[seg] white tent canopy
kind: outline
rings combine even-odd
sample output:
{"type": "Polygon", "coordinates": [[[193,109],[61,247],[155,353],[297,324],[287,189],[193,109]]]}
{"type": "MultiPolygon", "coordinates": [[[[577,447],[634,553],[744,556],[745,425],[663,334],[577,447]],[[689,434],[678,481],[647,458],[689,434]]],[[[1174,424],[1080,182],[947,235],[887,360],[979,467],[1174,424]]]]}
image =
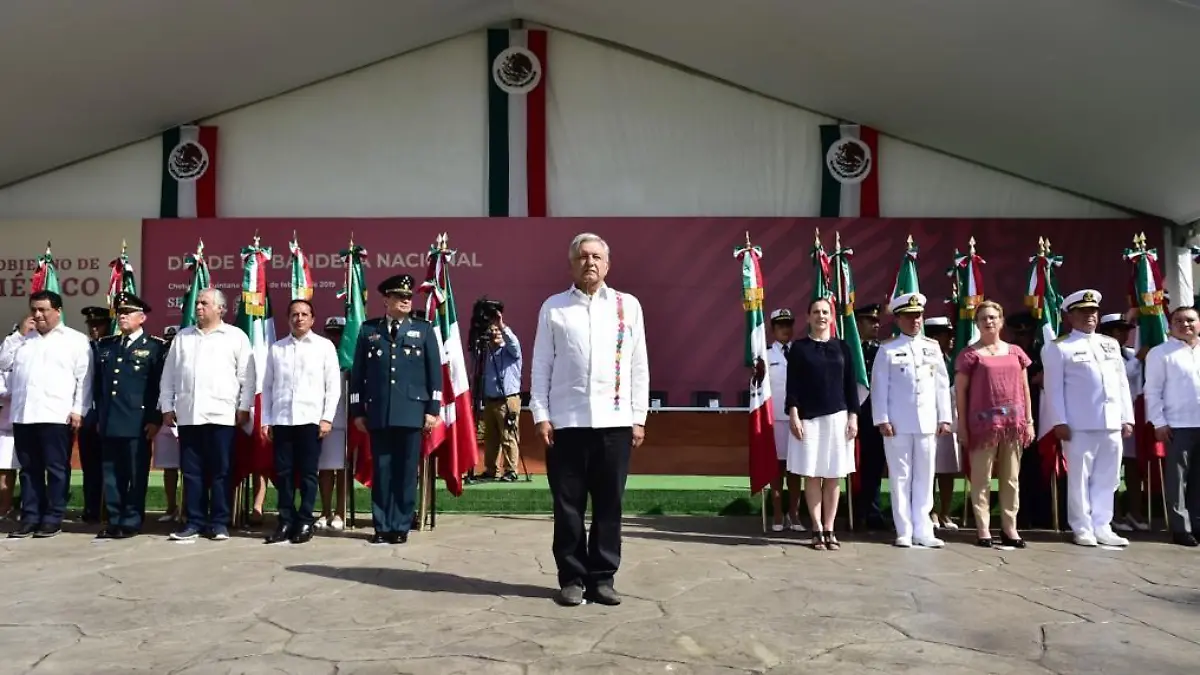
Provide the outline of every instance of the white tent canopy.
{"type": "Polygon", "coordinates": [[[876,127],[896,137],[1103,202],[1185,223],[1200,218],[1200,91],[1193,72],[1200,61],[1200,3],[1189,0],[1091,0],[1082,3],[1011,0],[1001,3],[966,3],[954,0],[603,0],[355,0],[333,3],[322,0],[169,0],[125,0],[87,3],[45,0],[0,4],[0,187],[190,122],[271,96],[466,32],[519,20],[608,41],[816,112],[876,127]]]}

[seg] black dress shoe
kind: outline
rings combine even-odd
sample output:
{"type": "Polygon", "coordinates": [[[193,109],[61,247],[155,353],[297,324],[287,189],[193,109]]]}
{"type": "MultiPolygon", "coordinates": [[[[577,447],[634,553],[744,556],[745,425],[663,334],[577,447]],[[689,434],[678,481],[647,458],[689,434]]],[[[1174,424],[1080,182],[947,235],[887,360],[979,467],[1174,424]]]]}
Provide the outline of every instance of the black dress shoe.
{"type": "Polygon", "coordinates": [[[389,541],[390,544],[406,544],[408,540],[408,532],[397,532],[395,533],[391,533],[389,541]]]}
{"type": "Polygon", "coordinates": [[[590,590],[585,594],[586,599],[597,604],[612,606],[616,606],[621,604],[621,598],[611,585],[600,585],[590,590]]]}
{"type": "Polygon", "coordinates": [[[106,527],[99,532],[96,536],[97,539],[115,539],[121,537],[119,528],[113,527],[106,527]]]}
{"type": "Polygon", "coordinates": [[[313,530],[312,525],[304,524],[299,526],[290,538],[291,543],[296,544],[301,544],[309,542],[313,537],[313,530]]]}
{"type": "Polygon", "coordinates": [[[986,548],[993,548],[993,538],[978,538],[975,546],[986,548]]]}
{"type": "Polygon", "coordinates": [[[35,523],[27,523],[22,525],[19,529],[13,531],[8,534],[8,538],[25,538],[30,536],[36,532],[39,528],[39,525],[35,523]]]}
{"type": "Polygon", "coordinates": [[[369,540],[369,544],[387,544],[391,543],[389,539],[389,533],[375,532],[369,540]]]}
{"type": "Polygon", "coordinates": [[[136,537],[139,533],[138,529],[130,527],[121,527],[120,530],[120,538],[124,539],[136,537]]]}
{"type": "Polygon", "coordinates": [[[61,531],[61,524],[49,524],[43,523],[36,531],[33,535],[36,538],[50,538],[58,535],[61,531]]]}
{"type": "Polygon", "coordinates": [[[1200,542],[1198,542],[1194,535],[1190,533],[1177,533],[1172,535],[1173,542],[1177,545],[1188,547],[1195,547],[1200,546],[1200,542]]]}
{"type": "Polygon", "coordinates": [[[1026,542],[1020,538],[1011,538],[1003,534],[1001,536],[1001,542],[1002,546],[1020,549],[1026,548],[1026,542]]]}
{"type": "Polygon", "coordinates": [[[562,606],[578,606],[584,603],[584,591],[583,587],[576,584],[569,584],[564,586],[555,594],[554,599],[556,603],[562,606]]]}
{"type": "Polygon", "coordinates": [[[286,542],[291,539],[291,529],[289,525],[284,523],[280,523],[272,534],[267,536],[264,540],[266,544],[274,544],[286,542]]]}

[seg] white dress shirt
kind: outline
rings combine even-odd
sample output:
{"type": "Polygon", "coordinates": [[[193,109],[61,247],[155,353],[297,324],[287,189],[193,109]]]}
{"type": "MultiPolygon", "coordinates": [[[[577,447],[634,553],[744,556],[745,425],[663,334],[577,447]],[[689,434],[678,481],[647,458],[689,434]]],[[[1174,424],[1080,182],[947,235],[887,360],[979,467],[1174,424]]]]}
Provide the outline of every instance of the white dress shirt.
{"type": "Polygon", "coordinates": [[[592,297],[574,287],[547,299],[540,310],[531,366],[530,408],[535,423],[548,421],[556,428],[611,428],[645,424],[649,403],[649,374],[642,306],[634,296],[602,286],[592,297]]]}
{"type": "Polygon", "coordinates": [[[1125,359],[1120,345],[1115,339],[1096,333],[1089,334],[1078,331],[1073,331],[1068,335],[1045,345],[1042,350],[1045,410],[1040,423],[1045,431],[1062,424],[1081,431],[1118,431],[1123,424],[1134,424],[1134,416],[1125,359]]]}
{"type": "Polygon", "coordinates": [[[163,371],[160,387],[160,408],[163,413],[175,413],[177,424],[186,426],[209,424],[234,426],[237,411],[251,411],[256,391],[256,377],[251,345],[245,333],[236,327],[222,322],[206,334],[196,326],[190,326],[178,332],[170,347],[163,371]]]}
{"type": "Polygon", "coordinates": [[[1144,389],[1148,422],[1157,427],[1188,428],[1200,428],[1200,341],[1194,346],[1170,337],[1167,341],[1150,349],[1146,357],[1145,366],[1146,376],[1144,389]]]}
{"type": "Polygon", "coordinates": [[[786,423],[790,420],[786,409],[786,390],[788,361],[783,349],[791,347],[777,341],[772,343],[768,350],[768,375],[770,383],[774,421],[778,423],[786,423]]]}
{"type": "Polygon", "coordinates": [[[20,344],[16,345],[8,385],[11,395],[11,416],[13,424],[68,424],[70,414],[84,415],[92,405],[92,348],[86,335],[61,323],[44,335],[33,331],[22,337],[20,344]]]}
{"type": "Polygon", "coordinates": [[[268,426],[286,426],[315,425],[323,421],[333,423],[337,417],[338,405],[341,398],[341,373],[336,349],[330,340],[310,331],[301,338],[290,335],[271,344],[267,357],[262,392],[262,424],[268,426]]]}
{"type": "Polygon", "coordinates": [[[873,425],[877,426],[887,423],[891,424],[895,434],[935,435],[939,424],[951,424],[954,417],[950,399],[950,386],[944,358],[939,343],[931,338],[901,334],[881,344],[872,368],[871,381],[873,425]]]}

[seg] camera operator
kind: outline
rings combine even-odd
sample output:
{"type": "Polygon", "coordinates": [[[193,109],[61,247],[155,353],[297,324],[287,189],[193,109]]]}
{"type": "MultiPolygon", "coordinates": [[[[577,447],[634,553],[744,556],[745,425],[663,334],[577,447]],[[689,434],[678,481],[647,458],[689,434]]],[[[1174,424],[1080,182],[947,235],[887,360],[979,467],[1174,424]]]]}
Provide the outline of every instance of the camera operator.
{"type": "Polygon", "coordinates": [[[480,365],[484,401],[483,424],[486,447],[484,480],[516,481],[519,458],[519,417],[521,406],[520,392],[522,365],[522,356],[519,340],[503,319],[503,305],[492,301],[486,312],[486,328],[481,331],[480,347],[476,352],[480,365]],[[498,459],[502,451],[504,458],[503,476],[498,459]]]}

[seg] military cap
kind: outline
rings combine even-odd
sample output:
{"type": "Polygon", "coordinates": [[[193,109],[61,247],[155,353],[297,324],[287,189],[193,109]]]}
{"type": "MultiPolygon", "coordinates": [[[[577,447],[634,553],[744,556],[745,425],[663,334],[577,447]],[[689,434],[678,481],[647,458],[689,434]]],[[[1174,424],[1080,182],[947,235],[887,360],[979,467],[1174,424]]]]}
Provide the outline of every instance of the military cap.
{"type": "Polygon", "coordinates": [[[138,311],[147,313],[150,312],[150,307],[140,298],[132,293],[122,292],[117,294],[114,300],[114,305],[118,313],[123,311],[134,312],[138,311]]]}
{"type": "Polygon", "coordinates": [[[413,277],[407,274],[390,276],[378,285],[378,293],[385,295],[396,293],[412,295],[414,291],[414,282],[413,277]]]}
{"type": "Polygon", "coordinates": [[[954,328],[947,317],[931,317],[925,319],[924,324],[925,334],[934,334],[942,332],[951,332],[954,328]]]}
{"type": "Polygon", "coordinates": [[[107,322],[111,319],[109,309],[105,307],[92,306],[82,308],[81,313],[85,318],[85,322],[107,322]]]}
{"type": "Polygon", "coordinates": [[[1038,324],[1031,313],[1026,311],[1008,316],[1005,321],[1006,326],[1016,332],[1024,332],[1036,330],[1038,324]]]}
{"type": "Polygon", "coordinates": [[[904,293],[892,299],[889,304],[889,311],[893,314],[900,314],[923,313],[927,300],[923,294],[918,293],[904,293]]]}
{"type": "Polygon", "coordinates": [[[1099,325],[1101,327],[1107,327],[1112,326],[1126,328],[1132,328],[1132,324],[1128,322],[1123,314],[1117,313],[1105,314],[1100,318],[1099,325]]]}
{"type": "Polygon", "coordinates": [[[163,334],[164,338],[170,339],[175,337],[178,332],[179,328],[178,326],[172,326],[174,325],[165,327],[163,334]]]}
{"type": "Polygon", "coordinates": [[[881,304],[869,304],[856,308],[854,313],[856,317],[865,317],[877,319],[879,318],[881,310],[881,304]]]}
{"type": "Polygon", "coordinates": [[[770,316],[770,321],[772,324],[777,323],[794,323],[794,316],[791,310],[786,308],[781,308],[773,311],[770,316]]]}
{"type": "Polygon", "coordinates": [[[1093,289],[1083,289],[1070,294],[1064,299],[1063,307],[1067,312],[1076,309],[1098,308],[1103,297],[1101,293],[1093,289]]]}
{"type": "Polygon", "coordinates": [[[324,326],[326,330],[334,329],[339,330],[344,330],[346,325],[346,321],[344,317],[329,317],[325,322],[324,326]]]}

